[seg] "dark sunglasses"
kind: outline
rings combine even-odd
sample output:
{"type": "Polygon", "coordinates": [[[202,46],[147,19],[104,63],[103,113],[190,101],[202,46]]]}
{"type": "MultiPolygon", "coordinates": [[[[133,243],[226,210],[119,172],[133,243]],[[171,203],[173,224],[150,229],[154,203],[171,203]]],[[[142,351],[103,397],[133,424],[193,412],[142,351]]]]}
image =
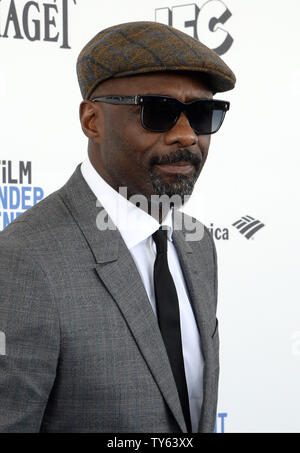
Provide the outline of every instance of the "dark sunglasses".
{"type": "Polygon", "coordinates": [[[103,102],[112,104],[141,105],[140,113],[141,123],[144,128],[153,132],[165,132],[171,129],[176,123],[182,112],[186,114],[190,124],[197,135],[208,135],[217,132],[220,128],[223,122],[226,113],[229,109],[230,105],[228,101],[208,99],[199,99],[184,103],[175,98],[161,95],[137,95],[133,96],[119,95],[110,95],[112,96],[97,97],[91,100],[94,102],[103,102]]]}

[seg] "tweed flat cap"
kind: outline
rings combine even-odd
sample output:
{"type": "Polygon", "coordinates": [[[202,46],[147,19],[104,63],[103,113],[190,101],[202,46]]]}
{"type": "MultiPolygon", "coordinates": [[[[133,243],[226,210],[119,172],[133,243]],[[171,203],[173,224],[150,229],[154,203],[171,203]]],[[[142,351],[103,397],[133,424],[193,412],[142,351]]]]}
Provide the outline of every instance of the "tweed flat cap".
{"type": "Polygon", "coordinates": [[[160,71],[195,71],[206,75],[207,83],[212,92],[221,92],[233,89],[236,81],[234,74],[231,70],[216,53],[194,38],[170,26],[154,22],[141,21],[115,25],[100,32],[86,44],[79,55],[77,62],[77,75],[83,99],[88,99],[94,90],[99,84],[107,79],[160,71]]]}

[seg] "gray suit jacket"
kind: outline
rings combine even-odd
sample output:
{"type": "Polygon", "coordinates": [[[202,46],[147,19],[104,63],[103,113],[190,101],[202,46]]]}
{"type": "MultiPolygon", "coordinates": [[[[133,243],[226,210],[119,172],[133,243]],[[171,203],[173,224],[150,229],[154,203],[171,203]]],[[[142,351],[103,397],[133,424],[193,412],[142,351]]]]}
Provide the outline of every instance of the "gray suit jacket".
{"type": "MultiPolygon", "coordinates": [[[[98,231],[95,219],[101,208],[96,206],[96,198],[83,178],[79,164],[74,173],[64,186],[21,215],[0,233],[0,329],[6,336],[6,355],[0,355],[0,432],[187,432],[175,383],[159,328],[137,268],[118,230],[98,231]]],[[[203,388],[204,396],[201,419],[199,425],[199,432],[211,432],[214,428],[216,412],[219,366],[218,360],[219,344],[216,314],[217,290],[217,270],[215,248],[207,229],[201,241],[186,242],[184,231],[174,230],[173,237],[189,292],[200,334],[205,363],[203,388]]]]}

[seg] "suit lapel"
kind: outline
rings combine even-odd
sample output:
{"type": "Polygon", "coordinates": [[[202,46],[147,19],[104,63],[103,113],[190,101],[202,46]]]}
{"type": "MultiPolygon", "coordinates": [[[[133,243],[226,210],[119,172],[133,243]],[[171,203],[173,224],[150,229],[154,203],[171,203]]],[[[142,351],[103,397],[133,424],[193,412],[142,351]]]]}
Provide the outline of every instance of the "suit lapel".
{"type": "Polygon", "coordinates": [[[112,296],[124,317],[133,336],[166,402],[183,432],[187,431],[175,383],[159,328],[142,281],[133,259],[118,230],[107,230],[99,231],[96,224],[96,218],[103,207],[96,205],[96,198],[82,176],[79,164],[77,169],[66,184],[60,191],[60,195],[64,204],[66,205],[82,232],[95,258],[96,263],[95,269],[100,279],[112,296]]]}
{"type": "Polygon", "coordinates": [[[185,278],[190,299],[198,327],[200,334],[204,358],[206,359],[207,345],[214,327],[215,319],[212,306],[209,302],[210,296],[206,283],[207,279],[204,271],[201,267],[201,253],[205,254],[202,243],[197,241],[197,244],[192,242],[186,242],[183,231],[175,230],[173,234],[174,243],[179,259],[184,277],[185,278]]]}
{"type": "Polygon", "coordinates": [[[181,230],[174,230],[173,235],[174,244],[176,248],[184,277],[186,281],[190,299],[199,331],[204,362],[203,391],[203,399],[201,411],[201,417],[198,426],[198,432],[201,431],[203,417],[206,413],[209,407],[211,396],[211,369],[214,365],[213,360],[211,337],[215,324],[214,301],[211,300],[211,296],[207,284],[207,277],[205,274],[205,270],[201,264],[203,258],[207,253],[204,240],[187,242],[184,237],[185,233],[181,230]]]}
{"type": "Polygon", "coordinates": [[[177,421],[181,429],[185,431],[185,424],[175,383],[161,335],[156,318],[151,307],[150,302],[135,264],[128,250],[121,239],[118,259],[109,262],[105,261],[96,265],[96,270],[99,277],[114,299],[123,315],[134,338],[149,368],[169,407],[177,421]]]}

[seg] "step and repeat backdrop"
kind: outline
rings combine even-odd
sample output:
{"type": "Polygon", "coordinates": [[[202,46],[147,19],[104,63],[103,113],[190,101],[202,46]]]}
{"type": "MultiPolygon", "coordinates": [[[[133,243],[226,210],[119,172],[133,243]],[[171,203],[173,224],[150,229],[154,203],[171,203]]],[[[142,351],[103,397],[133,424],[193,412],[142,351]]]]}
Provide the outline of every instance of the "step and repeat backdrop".
{"type": "Polygon", "coordinates": [[[99,31],[114,24],[142,20],[151,20],[169,24],[191,35],[216,51],[235,72],[238,83],[233,91],[214,96],[231,102],[231,108],[219,133],[212,137],[209,157],[192,196],[184,210],[207,225],[216,242],[219,267],[219,297],[218,314],[221,340],[220,351],[221,372],[216,432],[300,432],[299,406],[300,402],[300,293],[299,289],[300,225],[299,201],[300,143],[299,111],[300,101],[300,31],[299,27],[300,5],[299,0],[199,0],[192,2],[181,0],[50,0],[46,1],[0,0],[0,231],[17,216],[63,185],[87,154],[87,141],[81,130],[78,111],[81,98],[76,76],[76,59],[83,45],[99,31]]]}

